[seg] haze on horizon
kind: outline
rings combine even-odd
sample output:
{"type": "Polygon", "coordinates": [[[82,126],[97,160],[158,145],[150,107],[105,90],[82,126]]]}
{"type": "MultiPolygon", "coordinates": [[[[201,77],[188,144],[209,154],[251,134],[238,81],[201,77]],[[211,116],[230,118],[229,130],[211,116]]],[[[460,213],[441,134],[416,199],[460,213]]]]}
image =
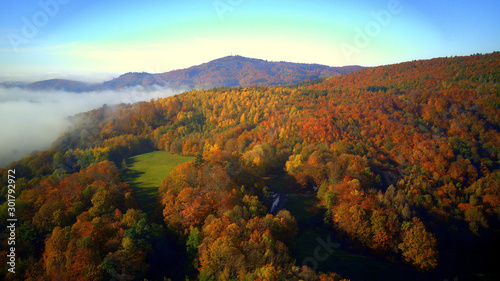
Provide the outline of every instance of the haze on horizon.
{"type": "Polygon", "coordinates": [[[41,0],[28,2],[6,1],[0,13],[0,81],[32,81],[37,79],[64,78],[86,81],[102,81],[126,72],[144,72],[156,73],[189,67],[232,54],[268,60],[323,64],[333,66],[356,65],[371,66],[388,64],[418,59],[492,52],[500,49],[500,37],[498,31],[500,20],[497,15],[500,5],[498,1],[445,1],[377,0],[334,1],[314,0],[309,1],[287,0],[201,0],[185,1],[153,0],[146,3],[127,0],[117,1],[41,0]]]}

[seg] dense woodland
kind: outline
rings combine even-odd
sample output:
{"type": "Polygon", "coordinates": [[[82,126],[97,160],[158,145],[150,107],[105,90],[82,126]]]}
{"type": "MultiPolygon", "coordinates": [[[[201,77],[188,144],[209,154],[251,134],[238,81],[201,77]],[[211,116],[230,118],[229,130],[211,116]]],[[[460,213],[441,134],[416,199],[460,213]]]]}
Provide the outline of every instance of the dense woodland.
{"type": "MultiPolygon", "coordinates": [[[[307,194],[318,186],[316,211],[324,217],[324,226],[344,244],[399,264],[408,264],[417,271],[454,278],[455,270],[488,272],[493,280],[499,247],[500,189],[500,52],[491,54],[417,61],[362,70],[345,75],[309,81],[289,86],[220,88],[187,92],[176,96],[135,104],[110,105],[72,117],[74,128],[56,141],[51,149],[29,156],[0,170],[2,182],[7,183],[7,169],[16,169],[16,206],[20,225],[17,230],[17,274],[7,274],[7,266],[0,273],[8,280],[132,280],[194,279],[204,280],[342,280],[336,273],[320,273],[296,263],[291,253],[295,237],[301,230],[293,216],[285,208],[276,214],[269,214],[269,188],[264,179],[281,175],[287,178],[287,189],[291,192],[307,194]],[[159,191],[157,214],[148,217],[140,210],[133,190],[121,180],[120,169],[124,158],[153,150],[165,150],[174,154],[197,155],[196,160],[179,166],[164,179],[159,191]]],[[[7,221],[6,186],[1,193],[0,222],[7,221]]],[[[1,250],[2,264],[6,262],[6,250],[1,250]]]]}

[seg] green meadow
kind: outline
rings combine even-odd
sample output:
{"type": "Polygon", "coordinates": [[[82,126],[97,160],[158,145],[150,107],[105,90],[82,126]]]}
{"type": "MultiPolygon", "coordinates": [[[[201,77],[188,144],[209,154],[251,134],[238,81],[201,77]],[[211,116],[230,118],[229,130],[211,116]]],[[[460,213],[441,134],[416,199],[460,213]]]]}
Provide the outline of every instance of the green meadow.
{"type": "Polygon", "coordinates": [[[157,151],[126,158],[126,169],[124,169],[124,179],[134,190],[137,196],[141,209],[150,216],[154,213],[157,201],[158,190],[165,176],[167,176],[174,168],[180,164],[193,161],[194,157],[174,155],[164,151],[157,151]]]}

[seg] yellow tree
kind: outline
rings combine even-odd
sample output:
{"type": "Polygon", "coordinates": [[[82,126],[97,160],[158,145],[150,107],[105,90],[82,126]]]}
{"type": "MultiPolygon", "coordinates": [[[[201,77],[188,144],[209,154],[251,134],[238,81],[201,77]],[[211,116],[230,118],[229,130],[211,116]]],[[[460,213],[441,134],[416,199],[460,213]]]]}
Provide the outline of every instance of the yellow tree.
{"type": "Polygon", "coordinates": [[[436,267],[437,265],[438,252],[436,239],[433,234],[427,231],[424,224],[418,218],[414,217],[411,223],[406,221],[402,226],[403,234],[403,241],[399,245],[399,249],[402,250],[402,254],[406,262],[410,263],[420,271],[427,271],[436,267]]]}

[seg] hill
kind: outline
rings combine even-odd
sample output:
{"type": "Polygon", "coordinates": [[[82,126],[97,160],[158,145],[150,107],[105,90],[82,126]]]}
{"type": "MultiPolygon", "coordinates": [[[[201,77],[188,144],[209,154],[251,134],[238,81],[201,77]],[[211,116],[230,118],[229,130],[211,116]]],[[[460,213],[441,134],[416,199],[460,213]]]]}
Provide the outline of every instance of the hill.
{"type": "Polygon", "coordinates": [[[159,77],[166,83],[177,83],[180,85],[187,85],[192,88],[200,88],[244,86],[260,86],[283,85],[297,83],[307,80],[311,80],[324,77],[329,77],[347,73],[362,69],[362,67],[357,66],[335,67],[331,67],[315,64],[302,64],[286,62],[272,62],[256,59],[247,58],[239,56],[229,56],[183,70],[179,70],[160,74],[159,77]]]}
{"type": "Polygon", "coordinates": [[[22,231],[38,246],[21,245],[17,249],[34,261],[20,273],[39,278],[66,279],[66,272],[89,279],[107,279],[118,274],[151,279],[171,278],[174,271],[201,280],[249,279],[340,280],[339,273],[345,278],[358,275],[349,271],[369,272],[369,266],[351,262],[347,268],[328,262],[328,274],[314,272],[338,247],[391,261],[405,273],[404,280],[496,280],[499,274],[495,258],[500,246],[500,52],[490,54],[416,61],[361,70],[346,75],[330,77],[287,86],[222,88],[192,91],[167,98],[130,105],[106,106],[75,117],[79,122],[74,130],[61,137],[51,149],[25,158],[0,171],[6,183],[10,168],[18,173],[16,196],[22,209],[17,213],[25,224],[22,231]],[[135,194],[118,176],[117,166],[129,157],[153,150],[163,150],[174,154],[196,156],[195,161],[180,165],[164,178],[157,194],[162,207],[161,222],[143,217],[134,202],[135,194]],[[268,212],[273,201],[273,193],[283,196],[284,208],[274,215],[268,212]],[[167,252],[184,266],[154,259],[167,252]],[[161,223],[168,228],[168,244],[153,233],[161,233],[161,223]],[[311,237],[309,252],[295,242],[311,237]],[[165,269],[159,277],[147,266],[165,269]],[[160,243],[169,249],[158,252],[160,243]]]}
{"type": "Polygon", "coordinates": [[[98,88],[94,85],[87,83],[76,81],[64,79],[51,79],[49,80],[45,80],[31,83],[26,86],[27,89],[32,90],[56,90],[74,92],[79,92],[88,91],[98,88]]]}
{"type": "MultiPolygon", "coordinates": [[[[364,68],[359,66],[332,67],[315,64],[305,64],[285,62],[273,62],[236,56],[229,56],[185,69],[156,74],[131,72],[102,83],[93,84],[61,79],[54,79],[35,82],[24,87],[32,90],[61,90],[73,92],[81,92],[107,90],[115,90],[128,87],[141,86],[145,88],[150,88],[156,86],[165,86],[186,89],[207,89],[215,87],[254,86],[260,86],[283,85],[302,82],[302,81],[334,76],[341,74],[345,74],[364,68]]],[[[0,85],[6,87],[18,87],[23,85],[19,83],[6,82],[0,85]]]]}

